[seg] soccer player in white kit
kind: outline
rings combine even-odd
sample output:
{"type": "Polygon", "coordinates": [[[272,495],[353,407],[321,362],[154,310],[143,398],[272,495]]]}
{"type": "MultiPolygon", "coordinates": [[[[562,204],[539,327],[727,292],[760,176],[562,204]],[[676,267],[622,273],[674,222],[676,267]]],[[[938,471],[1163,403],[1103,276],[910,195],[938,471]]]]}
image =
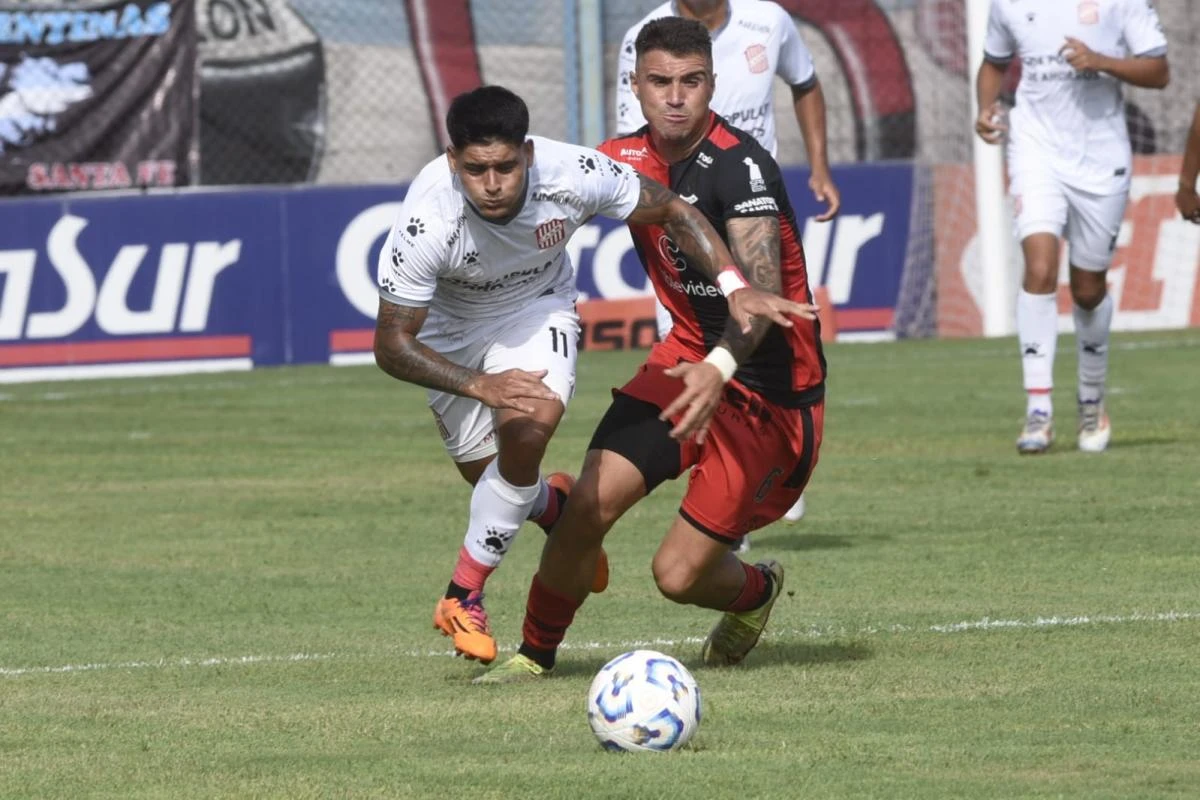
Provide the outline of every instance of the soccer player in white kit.
{"type": "MultiPolygon", "coordinates": [[[[672,15],[701,21],[712,36],[715,89],[710,107],[733,125],[751,134],[772,156],[778,155],[773,87],[776,74],[791,88],[795,115],[804,139],[810,170],[809,185],[817,201],[829,204],[826,210],[815,219],[828,222],[840,209],[840,195],[830,173],[826,148],[826,108],[822,89],[816,73],[811,53],[802,40],[789,13],[770,0],[670,0],[654,9],[626,32],[619,51],[616,96],[617,135],[631,134],[647,123],[630,82],[636,67],[635,43],[640,30],[652,20],[672,15]]],[[[656,317],[659,340],[664,339],[672,326],[671,315],[656,298],[656,317]]],[[[806,509],[803,495],[783,517],[792,522],[802,518],[806,509]]],[[[738,551],[745,552],[750,542],[745,536],[738,551]]]]}
{"type": "MultiPolygon", "coordinates": [[[[665,188],[595,150],[528,135],[529,114],[524,101],[504,87],[484,86],[456,97],[445,120],[451,145],[416,176],[378,259],[379,302],[374,349],[378,366],[397,379],[424,386],[446,449],[465,479],[474,486],[466,535],[450,585],[434,611],[434,626],[453,639],[457,653],[487,663],[495,659],[496,647],[482,602],[484,583],[509,549],[523,521],[531,518],[548,531],[556,520],[574,479],[560,473],[558,482],[541,478],[540,462],[574,389],[578,334],[573,269],[565,248],[572,233],[596,214],[663,226],[686,254],[715,271],[736,270],[727,247],[701,213],[665,188]]],[[[744,285],[729,294],[730,314],[746,327],[759,315],[788,326],[784,313],[807,313],[801,305],[744,285]]],[[[593,578],[593,590],[601,592],[608,582],[606,564],[593,578]]]]}
{"type": "Polygon", "coordinates": [[[1112,431],[1104,404],[1113,303],[1106,289],[1106,274],[1113,256],[1130,188],[1132,159],[1120,83],[1159,89],[1168,83],[1167,43],[1157,13],[1148,0],[992,0],[983,61],[977,75],[977,134],[992,144],[1007,138],[1010,187],[1025,264],[1023,283],[1017,302],[1017,328],[1027,400],[1026,419],[1016,445],[1022,454],[1044,453],[1053,441],[1052,376],[1057,334],[1057,292],[1061,236],[1067,242],[1078,356],[1078,448],[1089,453],[1105,451],[1112,431]],[[1008,63],[1015,57],[1022,60],[1022,77],[1007,125],[996,101],[1008,63]]]}

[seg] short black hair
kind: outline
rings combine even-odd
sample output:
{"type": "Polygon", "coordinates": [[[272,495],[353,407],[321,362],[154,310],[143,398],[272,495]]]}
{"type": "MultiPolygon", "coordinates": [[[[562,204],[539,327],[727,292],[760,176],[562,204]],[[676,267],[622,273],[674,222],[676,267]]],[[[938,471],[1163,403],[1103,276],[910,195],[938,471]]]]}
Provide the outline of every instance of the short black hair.
{"type": "Polygon", "coordinates": [[[526,104],[517,94],[501,86],[487,85],[460,94],[453,99],[446,116],[446,127],[452,146],[458,151],[472,144],[485,144],[497,141],[519,145],[525,142],[529,127],[529,112],[526,104]]]}
{"type": "Polygon", "coordinates": [[[635,51],[638,58],[651,51],[664,51],[674,56],[702,55],[712,64],[712,42],[707,28],[699,21],[680,17],[668,16],[651,21],[641,28],[635,41],[635,51]]]}

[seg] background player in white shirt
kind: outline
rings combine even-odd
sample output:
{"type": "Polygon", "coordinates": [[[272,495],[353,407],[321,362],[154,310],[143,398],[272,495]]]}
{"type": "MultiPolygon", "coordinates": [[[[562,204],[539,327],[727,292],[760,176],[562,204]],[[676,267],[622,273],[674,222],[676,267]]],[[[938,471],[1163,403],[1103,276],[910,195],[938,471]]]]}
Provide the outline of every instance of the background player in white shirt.
{"type": "MultiPolygon", "coordinates": [[[[770,0],[670,0],[653,10],[626,32],[619,51],[616,96],[617,135],[631,134],[647,123],[630,82],[636,67],[635,43],[639,32],[651,20],[673,15],[703,22],[712,37],[715,85],[711,108],[733,125],[751,134],[773,156],[778,155],[774,103],[774,78],[778,74],[791,88],[794,112],[804,140],[810,168],[809,185],[818,201],[829,205],[816,219],[822,221],[833,219],[840,207],[840,195],[830,173],[826,148],[826,110],[823,92],[809,51],[802,40],[789,13],[770,0]]],[[[673,323],[667,310],[656,298],[656,316],[659,338],[664,340],[673,323]]],[[[804,517],[805,501],[803,495],[784,517],[792,522],[804,517]]],[[[739,551],[744,551],[750,544],[745,537],[739,551]]]]}
{"type": "Polygon", "coordinates": [[[1200,196],[1196,193],[1197,179],[1200,174],[1200,101],[1196,106],[1187,141],[1180,173],[1179,188],[1176,195],[1176,205],[1183,218],[1200,225],[1200,196]]]}
{"type": "MultiPolygon", "coordinates": [[[[451,145],[416,176],[378,259],[379,303],[374,350],[378,366],[393,377],[425,387],[447,451],[473,489],[466,537],[449,587],[435,608],[434,623],[464,656],[489,663],[497,653],[481,598],[485,581],[509,549],[524,519],[533,519],[547,531],[554,525],[573,480],[562,474],[553,486],[540,476],[540,460],[574,390],[578,325],[573,274],[565,246],[574,231],[596,214],[663,226],[686,254],[717,272],[734,263],[730,252],[703,215],[670,191],[594,150],[527,135],[529,116],[525,102],[505,88],[488,85],[460,95],[451,103],[446,122],[451,145]]],[[[730,314],[746,328],[757,315],[788,326],[784,313],[807,314],[807,307],[750,287],[729,294],[730,314]]],[[[608,582],[606,563],[594,575],[593,589],[601,592],[608,582]]]]}
{"type": "Polygon", "coordinates": [[[1111,433],[1104,402],[1113,303],[1106,289],[1106,278],[1129,193],[1132,159],[1120,83],[1160,89],[1168,84],[1167,44],[1155,8],[1146,0],[1088,0],[1047,3],[1042,0],[993,0],[976,90],[980,110],[975,129],[985,141],[996,143],[1008,132],[1008,170],[1016,214],[1015,224],[1026,264],[1017,304],[1017,327],[1027,399],[1026,420],[1016,445],[1020,453],[1044,453],[1053,439],[1051,388],[1057,333],[1057,292],[1061,236],[1067,240],[1078,355],[1078,446],[1083,451],[1100,452],[1107,448],[1111,433]],[[1013,57],[1021,58],[1022,76],[1007,125],[996,102],[1007,66],[1013,57]]]}

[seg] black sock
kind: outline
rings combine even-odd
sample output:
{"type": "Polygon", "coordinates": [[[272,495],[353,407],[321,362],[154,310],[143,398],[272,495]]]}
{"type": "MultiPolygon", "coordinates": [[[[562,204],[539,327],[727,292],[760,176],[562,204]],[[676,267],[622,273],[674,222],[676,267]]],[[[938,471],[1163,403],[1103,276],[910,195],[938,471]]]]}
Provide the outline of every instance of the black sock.
{"type": "Polygon", "coordinates": [[[523,642],[519,648],[518,653],[532,660],[547,670],[551,670],[555,667],[556,651],[537,648],[523,642]]]}
{"type": "Polygon", "coordinates": [[[470,593],[470,590],[459,585],[452,581],[451,581],[448,586],[444,596],[446,598],[450,598],[457,599],[464,602],[468,597],[470,593]]]}

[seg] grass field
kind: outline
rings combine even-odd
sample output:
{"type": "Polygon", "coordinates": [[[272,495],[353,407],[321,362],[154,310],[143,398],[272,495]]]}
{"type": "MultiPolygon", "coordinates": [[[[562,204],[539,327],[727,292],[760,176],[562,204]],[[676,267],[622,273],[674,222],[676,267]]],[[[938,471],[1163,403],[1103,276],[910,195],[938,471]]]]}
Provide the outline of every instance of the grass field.
{"type": "MultiPolygon", "coordinates": [[[[1018,458],[1013,446],[1023,408],[1013,342],[909,342],[831,347],[826,440],[803,522],[772,526],[755,536],[752,555],[778,557],[788,568],[787,588],[761,645],[740,669],[704,670],[697,652],[714,616],[660,599],[650,578],[649,557],[675,511],[682,486],[668,485],[619,522],[609,540],[613,585],[582,608],[554,678],[529,686],[471,687],[480,667],[453,658],[429,621],[461,540],[469,492],[442,452],[421,393],[369,368],[277,368],[245,374],[0,387],[0,798],[739,798],[1200,797],[1200,340],[1195,332],[1117,336],[1113,357],[1114,446],[1099,457],[1074,451],[1074,343],[1061,341],[1058,378],[1059,444],[1044,458],[1018,458]],[[607,659],[646,642],[691,666],[706,697],[705,719],[691,749],[665,756],[617,756],[600,751],[586,725],[584,690],[607,659]]],[[[581,360],[579,392],[545,466],[575,471],[612,385],[624,382],[642,353],[586,353],[581,360]]],[[[502,648],[513,650],[542,535],[529,525],[489,588],[489,608],[502,648]]]]}

